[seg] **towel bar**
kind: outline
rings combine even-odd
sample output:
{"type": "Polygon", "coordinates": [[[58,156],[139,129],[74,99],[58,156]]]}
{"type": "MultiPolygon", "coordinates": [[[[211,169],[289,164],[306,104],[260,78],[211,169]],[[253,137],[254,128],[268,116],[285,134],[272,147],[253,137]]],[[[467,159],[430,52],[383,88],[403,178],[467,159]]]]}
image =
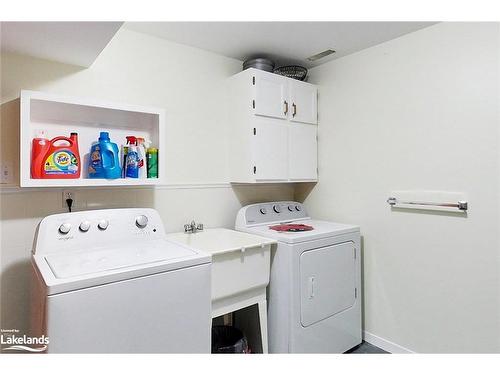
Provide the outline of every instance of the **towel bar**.
{"type": "Polygon", "coordinates": [[[468,201],[459,201],[456,203],[439,203],[429,202],[407,201],[401,201],[394,197],[389,197],[386,202],[393,207],[397,207],[399,205],[407,205],[411,206],[412,205],[416,206],[415,208],[419,208],[418,206],[427,206],[431,208],[435,207],[435,209],[443,208],[447,209],[451,209],[455,208],[460,211],[464,212],[468,210],[468,201]]]}

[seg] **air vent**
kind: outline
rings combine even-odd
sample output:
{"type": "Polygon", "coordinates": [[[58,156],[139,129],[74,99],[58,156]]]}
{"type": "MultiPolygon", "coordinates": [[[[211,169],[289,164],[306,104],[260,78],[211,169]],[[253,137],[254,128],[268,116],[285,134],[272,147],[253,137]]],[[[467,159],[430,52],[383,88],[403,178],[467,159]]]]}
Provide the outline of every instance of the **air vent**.
{"type": "Polygon", "coordinates": [[[332,54],[336,52],[336,51],[331,49],[327,49],[327,50],[311,56],[306,59],[310,61],[312,61],[313,62],[332,54]]]}

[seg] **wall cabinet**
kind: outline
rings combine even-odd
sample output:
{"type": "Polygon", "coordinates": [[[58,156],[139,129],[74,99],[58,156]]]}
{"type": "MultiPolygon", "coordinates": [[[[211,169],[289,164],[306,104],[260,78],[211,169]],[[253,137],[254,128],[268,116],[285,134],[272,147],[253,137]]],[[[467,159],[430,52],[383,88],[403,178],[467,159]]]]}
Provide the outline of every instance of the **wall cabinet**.
{"type": "Polygon", "coordinates": [[[251,68],[237,74],[228,80],[229,141],[229,157],[231,182],[240,183],[317,181],[317,86],[271,73],[251,68]]]}

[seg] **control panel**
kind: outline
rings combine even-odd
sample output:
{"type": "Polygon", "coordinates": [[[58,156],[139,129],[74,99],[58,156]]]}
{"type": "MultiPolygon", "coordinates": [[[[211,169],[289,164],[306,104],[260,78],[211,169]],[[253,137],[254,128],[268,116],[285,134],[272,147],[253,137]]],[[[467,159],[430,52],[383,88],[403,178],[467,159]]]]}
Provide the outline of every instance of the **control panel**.
{"type": "Polygon", "coordinates": [[[156,210],[147,208],[133,208],[131,209],[117,209],[74,212],[48,216],[41,221],[37,229],[33,253],[54,253],[65,251],[81,250],[103,246],[108,246],[114,243],[118,246],[122,243],[160,238],[165,235],[162,221],[156,210]]]}
{"type": "Polygon", "coordinates": [[[308,218],[307,212],[302,204],[298,202],[288,201],[283,201],[279,202],[269,202],[250,205],[242,208],[238,214],[236,226],[245,226],[280,222],[284,222],[308,218]]]}

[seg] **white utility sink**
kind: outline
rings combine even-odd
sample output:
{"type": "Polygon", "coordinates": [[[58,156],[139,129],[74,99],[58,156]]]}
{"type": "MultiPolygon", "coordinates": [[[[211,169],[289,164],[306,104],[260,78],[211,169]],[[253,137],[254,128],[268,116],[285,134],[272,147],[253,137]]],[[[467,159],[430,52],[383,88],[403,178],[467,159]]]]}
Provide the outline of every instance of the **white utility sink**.
{"type": "Polygon", "coordinates": [[[212,255],[211,289],[212,293],[212,318],[216,317],[254,305],[258,305],[259,323],[260,340],[262,352],[268,353],[267,326],[267,311],[266,288],[269,283],[270,273],[270,265],[271,245],[276,244],[275,240],[222,228],[215,228],[193,233],[177,233],[166,235],[170,240],[179,242],[195,249],[203,251],[212,255]]]}
{"type": "Polygon", "coordinates": [[[259,288],[264,288],[269,284],[270,266],[270,244],[276,244],[275,240],[223,228],[215,228],[193,233],[177,233],[166,235],[169,239],[179,242],[208,253],[212,254],[212,301],[228,297],[259,288]]]}

